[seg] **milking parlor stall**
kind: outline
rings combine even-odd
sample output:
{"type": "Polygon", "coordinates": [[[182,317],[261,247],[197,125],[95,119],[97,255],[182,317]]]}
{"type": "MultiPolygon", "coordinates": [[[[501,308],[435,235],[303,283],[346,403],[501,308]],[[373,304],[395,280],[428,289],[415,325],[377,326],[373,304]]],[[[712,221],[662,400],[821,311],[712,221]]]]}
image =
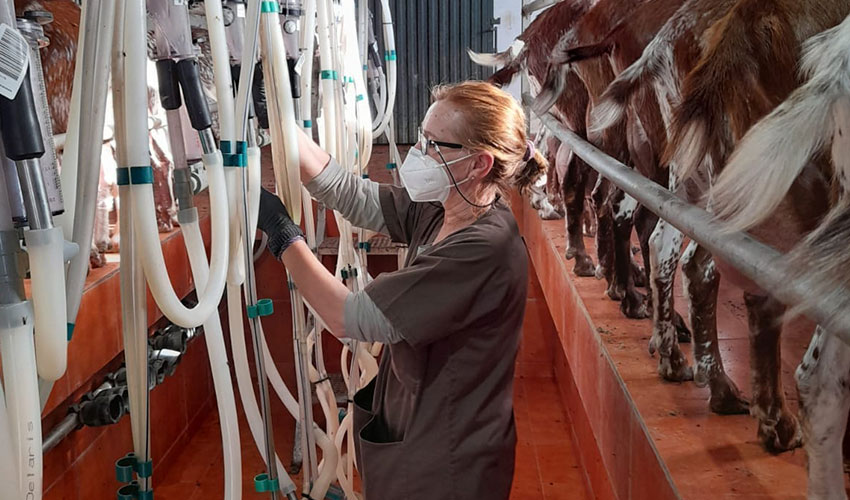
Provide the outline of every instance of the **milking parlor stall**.
{"type": "Polygon", "coordinates": [[[850,0],[0,0],[0,500],[180,500],[261,498],[323,500],[848,499],[850,440],[845,438],[850,408],[850,0]]]}

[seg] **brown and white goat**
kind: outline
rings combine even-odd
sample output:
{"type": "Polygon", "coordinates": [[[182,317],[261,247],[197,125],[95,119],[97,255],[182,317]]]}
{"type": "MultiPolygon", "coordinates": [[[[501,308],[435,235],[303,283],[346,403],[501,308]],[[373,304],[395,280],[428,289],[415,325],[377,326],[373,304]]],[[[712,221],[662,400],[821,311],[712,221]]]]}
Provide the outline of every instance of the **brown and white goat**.
{"type": "MultiPolygon", "coordinates": [[[[478,54],[470,52],[470,56],[476,63],[487,66],[504,65],[488,81],[500,86],[507,84],[522,70],[527,70],[530,82],[535,93],[539,92],[541,83],[549,71],[549,59],[551,50],[563,34],[567,32],[589,7],[589,2],[585,0],[567,0],[556,4],[540,14],[527,28],[514,44],[519,50],[509,51],[499,54],[478,54]]],[[[590,179],[590,168],[568,150],[560,151],[560,145],[555,157],[560,160],[550,164],[549,177],[560,179],[566,213],[567,248],[566,257],[575,259],[574,272],[579,276],[594,276],[595,266],[584,245],[582,226],[582,217],[585,207],[585,191],[590,179]]],[[[570,89],[569,94],[558,98],[553,111],[559,120],[582,137],[586,137],[585,127],[588,108],[587,94],[582,83],[574,74],[566,84],[570,89]]],[[[597,232],[597,238],[605,236],[597,232]]]]}
{"type": "MultiPolygon", "coordinates": [[[[771,219],[790,198],[795,206],[824,195],[809,179],[822,173],[830,183],[830,211],[812,232],[787,255],[793,273],[788,279],[803,283],[810,292],[810,302],[799,307],[799,311],[828,297],[843,305],[834,316],[850,309],[850,297],[847,292],[850,278],[850,141],[850,22],[850,16],[839,25],[809,39],[804,46],[801,67],[807,81],[767,116],[751,128],[735,148],[712,190],[712,205],[715,212],[726,221],[731,231],[751,229],[771,219]]],[[[796,374],[801,406],[801,422],[809,467],[808,498],[813,499],[846,500],[840,439],[846,431],[850,399],[850,346],[829,332],[840,331],[840,325],[827,322],[818,328],[796,374]]]]}
{"type": "MultiPolygon", "coordinates": [[[[722,0],[691,0],[671,19],[634,65],[623,73],[605,94],[610,100],[598,108],[598,116],[606,127],[620,117],[635,90],[652,83],[671,129],[664,158],[673,168],[671,187],[685,193],[682,182],[704,194],[734,145],[754,122],[778,104],[797,84],[795,68],[802,40],[841,21],[850,7],[846,1],[817,2],[741,0],[734,2],[722,0]]],[[[779,375],[779,319],[785,308],[766,294],[750,287],[745,297],[750,322],[753,387],[752,413],[759,418],[759,436],[767,448],[779,451],[795,447],[801,442],[795,417],[786,408],[779,375]]],[[[747,405],[724,372],[718,349],[715,310],[720,275],[710,254],[693,242],[685,252],[683,264],[695,343],[696,383],[711,387],[711,409],[720,412],[740,411],[747,405]]],[[[796,203],[776,212],[759,236],[780,249],[786,249],[810,229],[823,209],[823,202],[802,206],[796,203]]],[[[660,350],[660,371],[669,379],[687,379],[691,372],[668,324],[655,322],[651,346],[660,350]]],[[[657,232],[663,253],[657,255],[662,268],[669,270],[671,277],[678,261],[681,238],[677,231],[663,228],[657,232]]]]}

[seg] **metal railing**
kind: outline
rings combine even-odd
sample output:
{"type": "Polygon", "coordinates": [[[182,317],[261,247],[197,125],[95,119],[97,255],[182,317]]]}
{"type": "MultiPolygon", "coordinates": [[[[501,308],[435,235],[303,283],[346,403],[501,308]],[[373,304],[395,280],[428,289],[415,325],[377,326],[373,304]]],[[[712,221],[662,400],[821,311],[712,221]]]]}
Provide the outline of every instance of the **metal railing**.
{"type": "MultiPolygon", "coordinates": [[[[777,299],[791,306],[807,303],[809,292],[802,283],[789,281],[790,269],[782,254],[742,232],[729,233],[723,231],[723,224],[710,213],[681,199],[663,186],[650,180],[601,151],[564,126],[551,113],[537,114],[543,124],[561,141],[566,144],[590,166],[645,207],[736,269],[763,289],[768,290],[777,299]]],[[[850,345],[850,307],[846,307],[850,291],[843,290],[843,294],[829,297],[805,308],[804,314],[821,324],[838,325],[832,331],[850,345]]],[[[523,94],[523,104],[530,109],[534,98],[528,94],[523,94]]]]}

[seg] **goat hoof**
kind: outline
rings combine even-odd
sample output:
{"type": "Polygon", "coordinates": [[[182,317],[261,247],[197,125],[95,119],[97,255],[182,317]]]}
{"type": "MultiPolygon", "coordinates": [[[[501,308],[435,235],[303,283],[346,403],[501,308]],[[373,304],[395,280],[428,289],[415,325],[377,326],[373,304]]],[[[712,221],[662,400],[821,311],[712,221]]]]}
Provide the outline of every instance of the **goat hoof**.
{"type": "Polygon", "coordinates": [[[604,279],[605,275],[607,274],[607,270],[600,263],[595,269],[594,277],[598,280],[600,280],[604,279]]]}
{"type": "Polygon", "coordinates": [[[665,380],[672,382],[683,382],[693,380],[694,376],[692,368],[688,365],[688,361],[682,352],[677,349],[668,356],[662,356],[659,361],[658,372],[665,380]]]}
{"type": "Polygon", "coordinates": [[[740,391],[724,372],[721,376],[712,383],[711,394],[709,402],[710,410],[714,413],[722,415],[749,414],[749,402],[741,395],[740,391]]]}
{"type": "Polygon", "coordinates": [[[791,450],[802,446],[802,432],[796,417],[785,409],[783,409],[780,414],[778,420],[766,422],[760,420],[758,434],[759,438],[766,450],[772,453],[779,453],[791,450]]]}
{"type": "Polygon", "coordinates": [[[565,252],[565,257],[567,260],[571,260],[577,256],[579,252],[578,248],[572,246],[568,246],[565,252]]]}
{"type": "Polygon", "coordinates": [[[646,296],[636,291],[632,290],[631,292],[626,293],[620,305],[620,310],[627,318],[634,319],[645,319],[649,317],[646,296]]]}
{"type": "Polygon", "coordinates": [[[538,209],[538,214],[540,219],[545,220],[557,220],[561,219],[565,216],[556,210],[550,207],[544,207],[538,209]]]}
{"type": "Polygon", "coordinates": [[[626,297],[626,292],[625,288],[619,285],[615,285],[611,284],[606,291],[607,296],[614,301],[621,301],[626,297]]]}
{"type": "Polygon", "coordinates": [[[584,254],[577,254],[574,268],[574,272],[577,276],[582,277],[591,277],[595,276],[596,268],[591,258],[584,254]]]}

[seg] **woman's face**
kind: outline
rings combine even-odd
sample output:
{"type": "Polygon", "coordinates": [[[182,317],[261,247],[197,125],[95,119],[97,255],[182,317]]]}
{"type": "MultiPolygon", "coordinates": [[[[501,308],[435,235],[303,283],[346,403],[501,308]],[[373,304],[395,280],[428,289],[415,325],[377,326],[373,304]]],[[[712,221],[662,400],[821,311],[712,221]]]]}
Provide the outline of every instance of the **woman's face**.
{"type": "Polygon", "coordinates": [[[492,166],[493,158],[489,152],[472,150],[466,145],[468,141],[467,136],[463,131],[467,125],[464,115],[453,102],[446,101],[437,101],[430,106],[422,123],[422,134],[425,139],[442,143],[463,146],[462,148],[443,146],[429,144],[426,154],[441,163],[448,163],[461,158],[469,157],[451,165],[451,171],[457,180],[470,178],[472,183],[477,184],[489,171],[492,166]]]}

